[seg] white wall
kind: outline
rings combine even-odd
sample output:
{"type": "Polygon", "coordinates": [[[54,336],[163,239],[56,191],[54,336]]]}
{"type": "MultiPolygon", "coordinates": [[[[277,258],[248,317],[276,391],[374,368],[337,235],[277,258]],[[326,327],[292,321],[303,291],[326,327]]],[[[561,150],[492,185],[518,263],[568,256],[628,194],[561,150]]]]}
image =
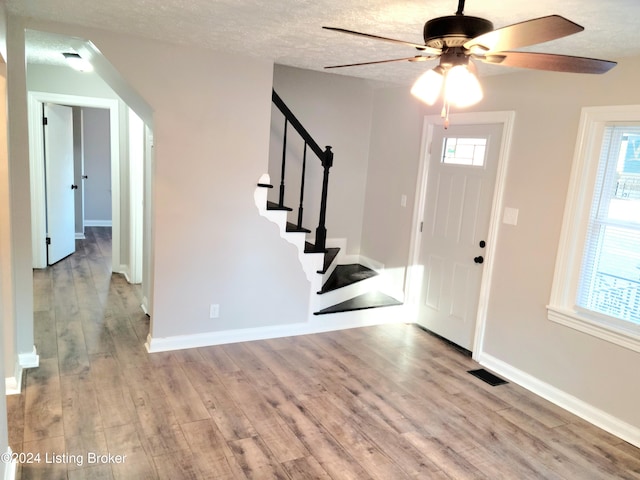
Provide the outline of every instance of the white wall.
{"type": "Polygon", "coordinates": [[[12,272],[13,268],[11,245],[11,224],[9,162],[8,156],[6,102],[7,91],[6,72],[6,65],[3,60],[0,64],[0,226],[0,288],[0,314],[2,319],[4,335],[4,341],[2,345],[2,357],[3,363],[6,367],[1,378],[12,377],[14,373],[14,366],[17,360],[14,318],[15,318],[12,272]]]}
{"type": "Polygon", "coordinates": [[[84,174],[87,178],[83,180],[84,196],[84,217],[85,225],[92,225],[105,226],[110,225],[112,218],[111,159],[109,109],[89,108],[82,108],[84,174]]]}
{"type": "Polygon", "coordinates": [[[13,349],[14,360],[5,366],[5,376],[10,377],[18,364],[18,355],[29,355],[33,353],[34,340],[33,329],[33,291],[31,233],[31,223],[25,220],[31,217],[30,182],[28,151],[28,119],[26,107],[26,86],[24,45],[24,28],[7,20],[7,98],[9,159],[8,172],[3,180],[8,182],[8,203],[10,210],[8,218],[2,218],[2,227],[9,251],[2,254],[2,264],[10,273],[9,279],[3,286],[4,295],[3,302],[12,310],[8,320],[10,331],[5,330],[5,347],[9,351],[13,349]]]}
{"type": "MultiPolygon", "coordinates": [[[[635,427],[640,428],[640,411],[637,407],[640,390],[637,367],[640,363],[640,354],[549,321],[546,314],[580,113],[582,106],[639,103],[640,57],[622,59],[616,69],[603,76],[596,76],[524,71],[507,75],[482,78],[486,98],[471,111],[497,111],[514,110],[516,114],[511,158],[507,175],[504,205],[519,209],[518,226],[500,225],[496,250],[494,281],[491,288],[483,355],[493,358],[549,386],[635,427]]],[[[376,213],[385,202],[397,203],[397,194],[409,188],[411,205],[418,161],[422,121],[425,113],[437,114],[437,108],[423,109],[407,98],[405,88],[376,92],[367,200],[363,230],[363,251],[377,257],[387,251],[388,261],[401,263],[410,239],[411,226],[407,216],[381,215],[376,213]],[[402,145],[406,146],[393,168],[388,163],[402,145]],[[394,192],[380,189],[392,178],[394,192]]]]}
{"type": "MultiPolygon", "coordinates": [[[[369,148],[373,90],[367,81],[334,74],[315,72],[276,65],[274,72],[274,88],[322,149],[328,145],[333,146],[334,162],[330,172],[327,213],[327,229],[329,238],[346,238],[348,253],[359,253],[369,148]]],[[[314,233],[318,223],[322,181],[322,170],[319,159],[309,150],[307,157],[307,178],[305,186],[305,226],[314,233]]],[[[299,200],[299,174],[303,145],[293,128],[288,127],[287,196],[285,204],[295,210],[289,215],[289,221],[296,223],[299,200]]],[[[269,198],[277,202],[282,158],[282,136],[284,121],[280,112],[273,107],[273,116],[270,159],[271,180],[274,187],[269,198]]]]}
{"type": "MultiPolygon", "coordinates": [[[[1,378],[6,376],[5,365],[13,366],[15,362],[15,343],[6,336],[13,334],[13,321],[11,309],[7,309],[5,302],[10,299],[11,294],[4,289],[5,285],[11,286],[11,282],[7,276],[8,270],[5,263],[10,253],[6,242],[9,236],[3,232],[0,236],[0,273],[0,318],[0,344],[4,353],[0,356],[0,371],[4,374],[0,379],[0,454],[7,452],[9,447],[8,440],[8,427],[6,411],[5,383],[1,378]]],[[[3,205],[0,209],[0,231],[4,231],[8,223],[8,170],[7,126],[6,105],[7,88],[6,81],[6,65],[4,58],[0,55],[0,205],[3,205]]],[[[0,478],[8,478],[10,465],[4,462],[0,462],[0,478]]],[[[0,10],[0,25],[3,24],[4,15],[0,10]]],[[[0,31],[4,31],[4,26],[2,25],[0,31]]],[[[5,43],[0,39],[0,44],[5,43]]]]}

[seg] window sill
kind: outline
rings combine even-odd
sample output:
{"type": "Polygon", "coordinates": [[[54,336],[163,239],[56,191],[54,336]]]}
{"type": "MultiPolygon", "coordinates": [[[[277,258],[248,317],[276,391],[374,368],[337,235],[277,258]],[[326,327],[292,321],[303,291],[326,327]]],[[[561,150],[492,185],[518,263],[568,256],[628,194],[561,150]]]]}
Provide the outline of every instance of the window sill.
{"type": "Polygon", "coordinates": [[[547,306],[548,314],[548,319],[554,322],[618,345],[636,352],[640,352],[640,337],[639,326],[629,322],[629,328],[609,322],[604,317],[595,319],[583,313],[556,306],[547,306]]]}

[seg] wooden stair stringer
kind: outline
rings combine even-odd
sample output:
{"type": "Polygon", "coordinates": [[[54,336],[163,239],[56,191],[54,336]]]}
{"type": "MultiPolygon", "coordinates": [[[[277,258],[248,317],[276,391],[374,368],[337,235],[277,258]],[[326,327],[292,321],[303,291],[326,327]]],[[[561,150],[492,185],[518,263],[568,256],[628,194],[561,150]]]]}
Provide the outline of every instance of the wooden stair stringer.
{"type": "MultiPolygon", "coordinates": [[[[287,211],[267,209],[267,196],[268,188],[257,186],[254,192],[254,201],[260,215],[279,226],[279,233],[281,238],[295,246],[298,253],[298,258],[307,279],[311,284],[311,293],[313,294],[321,288],[321,278],[316,272],[323,268],[324,253],[305,253],[306,232],[293,232],[287,231],[287,211]]],[[[268,174],[263,174],[259,179],[258,184],[266,185],[270,184],[270,178],[268,174]]]]}
{"type": "Polygon", "coordinates": [[[296,247],[299,261],[310,284],[309,309],[307,320],[309,331],[328,331],[406,321],[406,305],[396,305],[335,312],[317,315],[323,309],[369,292],[384,291],[380,276],[375,276],[324,294],[318,293],[338,264],[358,262],[375,270],[377,266],[364,261],[359,255],[346,255],[346,239],[327,239],[327,248],[339,248],[338,254],[331,262],[328,268],[324,268],[324,253],[305,252],[306,232],[287,231],[287,211],[267,208],[268,202],[267,198],[270,182],[270,175],[262,175],[254,192],[254,201],[259,214],[278,226],[280,237],[296,247]]]}

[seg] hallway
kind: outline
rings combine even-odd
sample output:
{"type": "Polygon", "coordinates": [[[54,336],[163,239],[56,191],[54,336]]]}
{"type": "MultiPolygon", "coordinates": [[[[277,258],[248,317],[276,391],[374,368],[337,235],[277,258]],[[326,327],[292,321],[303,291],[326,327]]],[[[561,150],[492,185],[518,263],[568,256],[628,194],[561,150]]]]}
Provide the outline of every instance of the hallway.
{"type": "MultiPolygon", "coordinates": [[[[150,359],[143,346],[149,327],[149,320],[140,308],[139,286],[132,286],[120,275],[111,275],[111,229],[107,227],[86,227],[86,240],[76,240],[76,253],[47,269],[34,270],[34,289],[35,341],[40,359],[40,368],[24,371],[22,395],[8,397],[9,433],[10,445],[15,452],[52,452],[107,451],[106,433],[113,433],[116,439],[119,432],[106,430],[109,425],[121,425],[130,421],[131,405],[116,365],[148,364],[150,359]]],[[[28,479],[37,478],[67,478],[67,465],[45,464],[44,456],[40,465],[22,465],[22,476],[18,467],[18,478],[28,479]]],[[[87,478],[110,478],[110,464],[87,469],[87,478]]]]}

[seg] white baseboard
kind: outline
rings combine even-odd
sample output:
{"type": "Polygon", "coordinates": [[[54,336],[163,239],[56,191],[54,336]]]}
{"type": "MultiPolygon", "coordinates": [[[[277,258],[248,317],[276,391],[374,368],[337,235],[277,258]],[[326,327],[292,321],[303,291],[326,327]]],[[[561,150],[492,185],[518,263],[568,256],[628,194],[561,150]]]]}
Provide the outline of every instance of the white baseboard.
{"type": "Polygon", "coordinates": [[[75,235],[75,239],[78,240],[82,240],[86,239],[86,237],[84,233],[80,232],[76,232],[75,235]]]}
{"type": "Polygon", "coordinates": [[[32,351],[28,353],[23,353],[19,354],[19,362],[20,366],[24,369],[29,368],[34,368],[39,367],[39,356],[34,345],[32,351]]]}
{"type": "Polygon", "coordinates": [[[383,263],[361,254],[358,254],[358,263],[369,268],[378,272],[384,271],[385,266],[383,263]]]}
{"type": "Polygon", "coordinates": [[[148,336],[145,346],[148,352],[152,353],[210,346],[242,342],[303,335],[376,325],[396,323],[406,323],[403,305],[348,312],[319,316],[315,316],[310,322],[273,326],[221,331],[161,338],[148,336]]]}
{"type": "Polygon", "coordinates": [[[617,418],[608,413],[597,408],[512,366],[486,353],[481,353],[477,359],[480,364],[547,400],[604,430],[640,448],[640,429],[617,418]]]}
{"type": "MultiPolygon", "coordinates": [[[[9,462],[5,463],[6,462],[0,462],[0,466],[2,466],[4,471],[0,473],[2,473],[2,480],[15,480],[16,476],[17,464],[15,460],[9,462]]],[[[10,447],[8,447],[6,452],[9,456],[13,453],[10,447]]]]}
{"type": "Polygon", "coordinates": [[[17,395],[21,393],[22,377],[22,369],[19,369],[19,371],[15,372],[14,376],[5,378],[5,391],[6,395],[17,395]]]}
{"type": "Polygon", "coordinates": [[[112,220],[84,220],[84,226],[87,227],[112,227],[112,220]]]}
{"type": "Polygon", "coordinates": [[[23,370],[29,368],[35,368],[39,366],[39,358],[35,345],[31,352],[19,354],[17,361],[14,367],[14,376],[5,378],[5,385],[6,395],[13,395],[21,393],[22,380],[23,370]]]}
{"type": "Polygon", "coordinates": [[[128,265],[120,265],[117,273],[122,274],[127,282],[127,283],[132,284],[130,276],[130,273],[128,265]]]}

